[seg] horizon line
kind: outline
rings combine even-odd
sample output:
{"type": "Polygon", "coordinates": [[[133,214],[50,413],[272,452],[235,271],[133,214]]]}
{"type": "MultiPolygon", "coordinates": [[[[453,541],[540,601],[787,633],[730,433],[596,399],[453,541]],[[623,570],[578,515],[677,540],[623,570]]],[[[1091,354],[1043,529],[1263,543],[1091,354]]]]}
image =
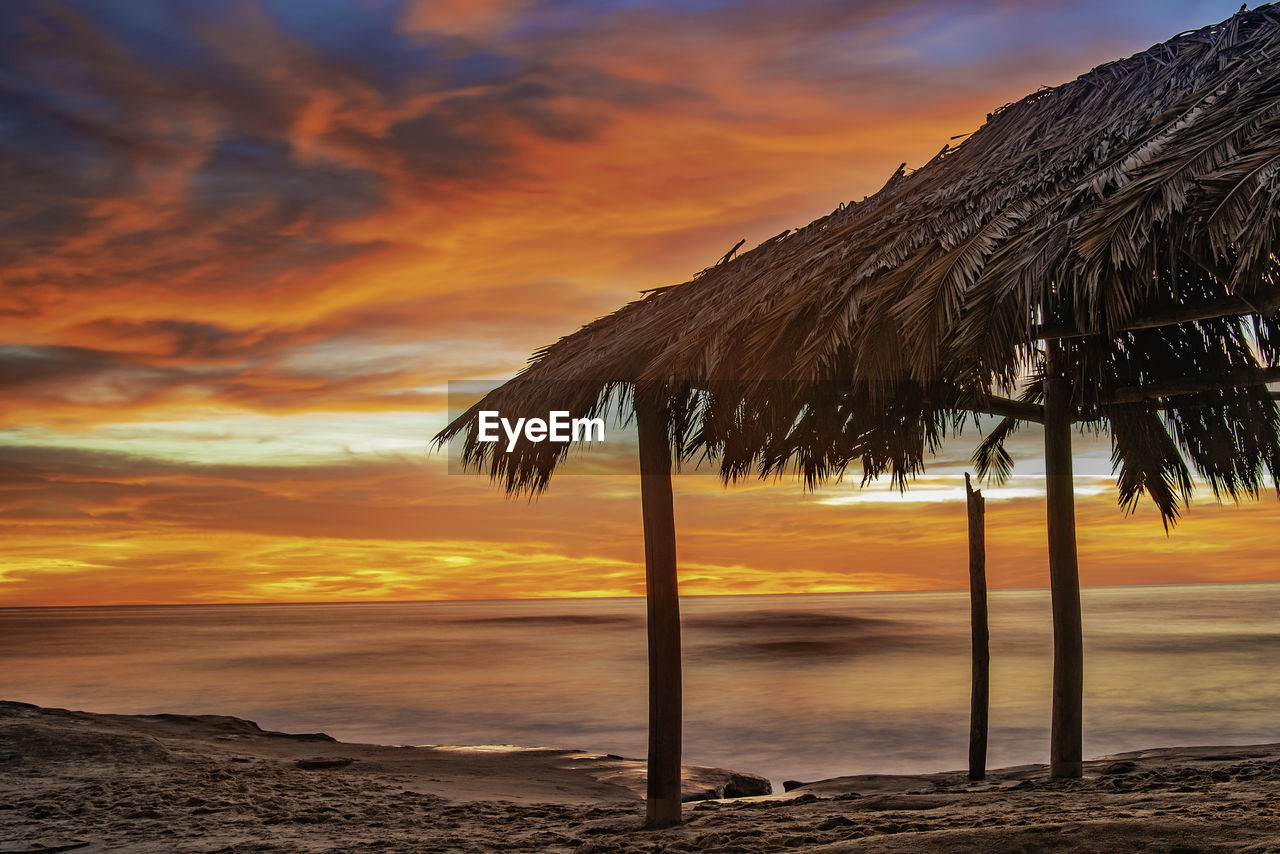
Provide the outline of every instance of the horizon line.
{"type": "MultiPolygon", "coordinates": [[[[242,601],[96,604],[0,605],[0,612],[20,610],[47,609],[163,608],[249,606],[290,606],[429,604],[455,604],[497,602],[562,602],[644,600],[646,595],[638,594],[633,596],[579,596],[505,597],[478,599],[377,599],[364,600],[242,601]]],[[[932,588],[903,590],[824,591],[764,593],[680,594],[680,599],[791,597],[814,596],[858,596],[967,593],[968,588],[932,588]]],[[[1278,584],[1278,578],[1262,580],[1191,581],[1082,585],[1081,590],[1167,587],[1194,587],[1278,584]]],[[[1049,586],[991,587],[990,592],[1049,591],[1049,586]]]]}

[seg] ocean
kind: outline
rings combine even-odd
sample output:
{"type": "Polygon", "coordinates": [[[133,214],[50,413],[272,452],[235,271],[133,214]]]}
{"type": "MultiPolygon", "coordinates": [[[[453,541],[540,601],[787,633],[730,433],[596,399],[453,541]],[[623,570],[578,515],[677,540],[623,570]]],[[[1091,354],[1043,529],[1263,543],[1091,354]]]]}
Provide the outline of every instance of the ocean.
{"type": "MultiPolygon", "coordinates": [[[[226,714],[252,719],[267,729],[328,733],[342,740],[394,744],[513,745],[575,748],[640,757],[645,756],[646,692],[644,602],[634,599],[407,603],[169,606],[0,609],[0,698],[96,712],[226,714]]],[[[939,592],[684,598],[685,761],[807,781],[844,774],[928,772],[965,767],[969,704],[968,594],[939,592]]],[[[1280,583],[1091,588],[1083,592],[1086,647],[1085,757],[1147,747],[1280,741],[1280,583]]],[[[1049,594],[1042,589],[991,591],[991,725],[988,767],[1047,761],[1051,654],[1049,594]]]]}

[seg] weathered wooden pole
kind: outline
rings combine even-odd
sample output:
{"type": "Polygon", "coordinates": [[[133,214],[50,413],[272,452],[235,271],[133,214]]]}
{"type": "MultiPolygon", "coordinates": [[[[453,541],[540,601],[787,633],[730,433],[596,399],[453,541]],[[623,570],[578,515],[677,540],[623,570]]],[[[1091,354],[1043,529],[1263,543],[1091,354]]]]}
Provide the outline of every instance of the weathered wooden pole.
{"type": "Polygon", "coordinates": [[[989,672],[990,664],[986,577],[985,572],[985,503],[981,493],[972,488],[969,473],[965,477],[968,517],[970,601],[971,605],[971,645],[972,663],[971,722],[969,746],[969,780],[984,780],[988,737],[989,693],[989,672]]]}
{"type": "Polygon", "coordinates": [[[646,824],[657,828],[680,823],[681,816],[681,757],[682,693],[680,631],[672,479],[672,463],[666,414],[659,396],[637,392],[635,405],[638,434],[646,568],[649,681],[649,725],[646,824]]]}
{"type": "Polygon", "coordinates": [[[1083,655],[1080,594],[1075,525],[1071,438],[1072,411],[1070,378],[1066,375],[1061,341],[1047,341],[1044,387],[1045,447],[1047,524],[1054,652],[1050,761],[1050,775],[1054,778],[1081,777],[1082,769],[1083,655]]]}

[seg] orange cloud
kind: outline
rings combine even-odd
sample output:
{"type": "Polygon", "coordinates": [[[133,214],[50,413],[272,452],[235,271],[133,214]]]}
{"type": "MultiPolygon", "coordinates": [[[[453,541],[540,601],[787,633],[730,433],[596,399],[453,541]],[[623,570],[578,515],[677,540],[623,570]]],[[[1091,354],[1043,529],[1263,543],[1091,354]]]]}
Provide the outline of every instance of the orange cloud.
{"type": "MultiPolygon", "coordinates": [[[[444,461],[386,456],[384,446],[424,448],[431,431],[407,412],[443,418],[447,380],[510,376],[530,352],[653,286],[684,280],[745,237],[750,245],[875,190],[902,160],[916,166],[1005,101],[1229,12],[1162,4],[1119,24],[1090,4],[748,2],[720,4],[407,3],[398,17],[374,9],[327,17],[320,5],[17,3],[0,42],[0,76],[11,121],[0,130],[8,204],[0,216],[0,455],[7,461],[0,496],[4,601],[24,604],[636,594],[641,587],[634,482],[561,477],[538,505],[508,504],[480,480],[444,476],[444,461]],[[291,462],[268,466],[258,444],[291,462]],[[350,436],[352,414],[371,435],[350,436]]],[[[822,504],[790,487],[721,490],[710,477],[681,478],[678,514],[687,593],[949,588],[961,586],[961,509],[951,504],[822,504]]],[[[1089,583],[1269,577],[1263,548],[1252,533],[1275,505],[1196,509],[1170,539],[1145,520],[1123,520],[1102,496],[1082,498],[1082,573],[1089,583]],[[1234,545],[1218,553],[1196,547],[1203,537],[1234,545]]],[[[992,580],[998,585],[1042,584],[1042,538],[1035,500],[992,502],[992,580]]]]}
{"type": "MultiPolygon", "coordinates": [[[[502,501],[482,477],[445,475],[438,460],[390,457],[308,466],[178,464],[67,449],[8,450],[0,483],[0,530],[8,546],[0,580],[0,597],[8,604],[49,604],[506,598],[640,595],[644,588],[637,479],[624,476],[566,476],[540,502],[502,501]]],[[[880,501],[847,505],[820,501],[856,488],[845,485],[809,496],[790,483],[723,488],[713,476],[678,476],[676,503],[682,590],[687,595],[958,589],[967,586],[967,540],[963,505],[957,502],[880,501]]],[[[1271,543],[1265,533],[1277,514],[1274,498],[1238,507],[1197,504],[1170,537],[1154,517],[1125,519],[1109,494],[1079,497],[1081,575],[1086,585],[1267,580],[1275,577],[1271,543]]],[[[1042,499],[1012,499],[988,503],[989,576],[993,587],[1043,587],[1046,571],[1042,499]]]]}

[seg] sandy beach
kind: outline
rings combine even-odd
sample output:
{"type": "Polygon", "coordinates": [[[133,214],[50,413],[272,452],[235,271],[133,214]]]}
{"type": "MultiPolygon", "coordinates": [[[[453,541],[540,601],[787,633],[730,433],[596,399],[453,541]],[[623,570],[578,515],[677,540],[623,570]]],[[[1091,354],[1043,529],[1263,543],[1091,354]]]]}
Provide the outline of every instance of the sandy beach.
{"type": "Polygon", "coordinates": [[[643,763],[618,757],[555,749],[404,747],[340,743],[323,734],[272,733],[232,716],[134,716],[91,714],[3,701],[0,712],[0,852],[328,852],[527,851],[531,852],[1038,851],[1280,851],[1280,744],[1152,749],[1089,761],[1084,780],[1051,782],[1040,765],[997,770],[982,784],[970,784],[960,772],[912,776],[864,775],[813,782],[770,795],[716,800],[695,800],[762,790],[767,780],[722,769],[685,768],[685,822],[677,828],[651,832],[640,827],[643,763]]]}

